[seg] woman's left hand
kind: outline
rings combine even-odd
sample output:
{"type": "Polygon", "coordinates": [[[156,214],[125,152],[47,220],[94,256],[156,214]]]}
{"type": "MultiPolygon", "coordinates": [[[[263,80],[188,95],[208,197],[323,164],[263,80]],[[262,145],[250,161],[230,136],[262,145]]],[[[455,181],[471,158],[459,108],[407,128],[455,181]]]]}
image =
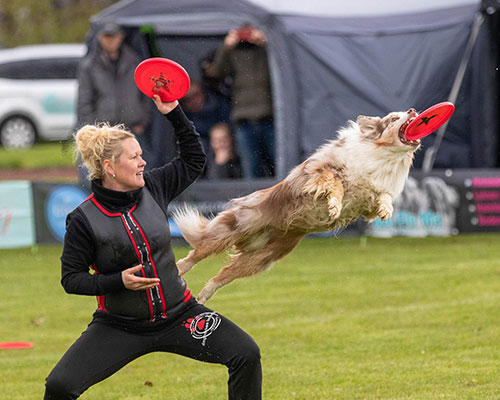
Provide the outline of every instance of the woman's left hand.
{"type": "Polygon", "coordinates": [[[163,102],[159,96],[155,94],[153,100],[158,110],[163,114],[167,114],[173,110],[175,108],[176,108],[179,103],[177,100],[170,102],[163,102]]]}

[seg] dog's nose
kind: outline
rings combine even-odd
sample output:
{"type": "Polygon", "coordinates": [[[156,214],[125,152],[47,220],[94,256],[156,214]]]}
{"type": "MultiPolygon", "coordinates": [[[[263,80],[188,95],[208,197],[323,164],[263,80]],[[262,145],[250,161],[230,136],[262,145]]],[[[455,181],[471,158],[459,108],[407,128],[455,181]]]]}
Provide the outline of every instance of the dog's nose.
{"type": "Polygon", "coordinates": [[[413,118],[417,117],[418,114],[416,110],[417,109],[411,108],[407,111],[408,117],[409,118],[413,118]]]}

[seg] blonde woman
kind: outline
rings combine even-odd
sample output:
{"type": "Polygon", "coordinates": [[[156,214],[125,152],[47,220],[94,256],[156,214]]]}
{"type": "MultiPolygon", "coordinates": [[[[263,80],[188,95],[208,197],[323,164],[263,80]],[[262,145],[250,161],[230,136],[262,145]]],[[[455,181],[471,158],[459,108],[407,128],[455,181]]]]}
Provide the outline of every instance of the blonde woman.
{"type": "MultiPolygon", "coordinates": [[[[97,296],[98,307],[88,328],[67,351],[47,377],[45,399],[76,399],[89,387],[105,379],[133,360],[145,354],[158,351],[176,353],[202,361],[224,364],[229,370],[228,393],[230,399],[261,399],[261,371],[259,350],[253,339],[225,317],[197,303],[183,279],[179,277],[170,241],[167,217],[168,203],[196,180],[203,170],[206,160],[199,137],[193,125],[186,117],[177,102],[164,103],[155,95],[155,106],[172,123],[179,147],[179,157],[162,167],[144,173],[141,147],[133,135],[121,126],[89,125],[82,127],[75,135],[77,149],[89,172],[93,193],[67,217],[67,227],[62,256],[62,284],[67,293],[97,296]]],[[[167,366],[157,372],[159,376],[169,371],[167,366]]]]}

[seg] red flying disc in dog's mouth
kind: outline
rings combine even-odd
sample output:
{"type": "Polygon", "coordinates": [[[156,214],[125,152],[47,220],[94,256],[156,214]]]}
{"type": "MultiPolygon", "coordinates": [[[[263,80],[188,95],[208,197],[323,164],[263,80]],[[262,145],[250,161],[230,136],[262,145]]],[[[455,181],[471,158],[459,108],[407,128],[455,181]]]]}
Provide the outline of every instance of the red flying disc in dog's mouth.
{"type": "Polygon", "coordinates": [[[15,341],[13,342],[0,342],[0,349],[17,349],[32,348],[34,343],[30,342],[25,342],[15,341]]]}
{"type": "Polygon", "coordinates": [[[408,140],[416,140],[426,136],[437,130],[441,126],[451,117],[455,109],[454,105],[450,102],[441,102],[427,109],[417,116],[408,126],[405,131],[405,135],[408,140]]]}
{"type": "Polygon", "coordinates": [[[143,61],[137,66],[134,75],[135,82],[140,90],[147,96],[152,98],[155,94],[159,95],[163,102],[168,102],[180,99],[186,94],[190,86],[190,79],[186,70],[179,64],[171,60],[164,58],[151,58],[143,61]]]}

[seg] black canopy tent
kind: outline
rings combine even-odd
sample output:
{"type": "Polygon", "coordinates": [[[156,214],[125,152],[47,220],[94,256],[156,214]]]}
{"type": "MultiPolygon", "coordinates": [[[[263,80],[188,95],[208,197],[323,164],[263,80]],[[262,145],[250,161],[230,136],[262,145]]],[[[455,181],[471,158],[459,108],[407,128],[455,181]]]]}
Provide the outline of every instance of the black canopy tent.
{"type": "MultiPolygon", "coordinates": [[[[474,19],[481,8],[480,2],[470,1],[465,5],[395,15],[353,16],[318,16],[322,10],[315,9],[315,14],[281,12],[243,0],[185,0],[181,1],[159,0],[124,0],[110,7],[92,18],[91,39],[98,25],[111,19],[127,28],[129,42],[146,58],[156,54],[151,40],[152,31],[160,55],[181,62],[194,80],[199,76],[199,59],[218,46],[229,29],[250,21],[267,34],[275,113],[277,154],[276,161],[277,173],[280,178],[327,140],[334,137],[337,129],[358,115],[385,115],[388,111],[405,110],[411,107],[422,110],[436,103],[447,100],[469,40],[474,19]]],[[[496,59],[490,50],[491,43],[486,23],[478,32],[456,100],[456,111],[449,123],[435,161],[435,168],[485,168],[497,166],[497,106],[495,78],[496,59]]],[[[164,121],[155,115],[153,130],[168,129],[164,121]]],[[[435,134],[423,139],[424,149],[432,145],[435,134]]],[[[420,151],[416,160],[416,168],[421,165],[424,153],[420,151]]],[[[172,143],[165,143],[154,147],[173,149],[172,143]]]]}

